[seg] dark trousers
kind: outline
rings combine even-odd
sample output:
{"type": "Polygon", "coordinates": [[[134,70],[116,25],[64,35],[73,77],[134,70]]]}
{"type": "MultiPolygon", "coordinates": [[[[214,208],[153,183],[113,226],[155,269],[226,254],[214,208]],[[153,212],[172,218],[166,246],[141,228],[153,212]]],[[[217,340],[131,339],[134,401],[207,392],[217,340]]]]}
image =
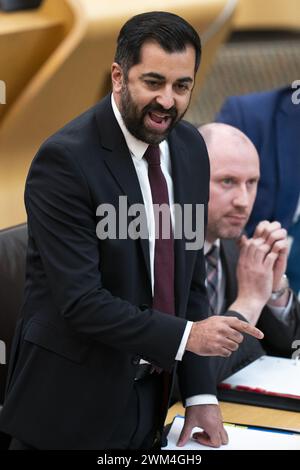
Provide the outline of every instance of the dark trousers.
{"type": "MultiPolygon", "coordinates": [[[[148,449],[160,447],[160,436],[162,431],[163,423],[162,411],[161,407],[162,401],[162,374],[154,373],[134,382],[134,388],[127,405],[107,444],[105,449],[148,449]]],[[[10,445],[9,450],[37,450],[25,443],[13,438],[10,445]]],[[[105,432],[105,429],[101,429],[101,423],[99,423],[99,432],[105,432]]],[[[108,406],[113,406],[113,404],[108,404],[108,406]]]]}

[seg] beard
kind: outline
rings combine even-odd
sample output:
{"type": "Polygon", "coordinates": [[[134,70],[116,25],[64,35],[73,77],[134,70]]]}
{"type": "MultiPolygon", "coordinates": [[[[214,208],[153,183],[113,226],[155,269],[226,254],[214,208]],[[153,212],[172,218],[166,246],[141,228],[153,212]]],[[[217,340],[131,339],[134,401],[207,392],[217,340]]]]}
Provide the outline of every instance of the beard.
{"type": "Polygon", "coordinates": [[[139,110],[131,95],[126,83],[122,86],[121,99],[121,114],[124,122],[128,130],[133,136],[142,141],[149,144],[156,145],[165,140],[178,121],[182,119],[188,107],[185,110],[181,115],[178,115],[178,109],[174,106],[167,110],[153,100],[140,111],[139,110]],[[171,120],[167,129],[163,132],[152,130],[147,128],[144,123],[146,115],[150,112],[154,112],[157,111],[166,114],[171,120]]]}
{"type": "Polygon", "coordinates": [[[214,226],[212,232],[215,237],[215,239],[219,238],[226,239],[239,239],[243,232],[243,228],[235,227],[229,227],[225,228],[218,226],[215,227],[214,226]]]}
{"type": "Polygon", "coordinates": [[[214,220],[209,219],[207,230],[207,238],[210,240],[215,240],[219,238],[224,239],[239,239],[243,232],[245,226],[248,220],[248,218],[240,226],[236,226],[223,222],[221,218],[217,220],[213,219],[214,220]]]}

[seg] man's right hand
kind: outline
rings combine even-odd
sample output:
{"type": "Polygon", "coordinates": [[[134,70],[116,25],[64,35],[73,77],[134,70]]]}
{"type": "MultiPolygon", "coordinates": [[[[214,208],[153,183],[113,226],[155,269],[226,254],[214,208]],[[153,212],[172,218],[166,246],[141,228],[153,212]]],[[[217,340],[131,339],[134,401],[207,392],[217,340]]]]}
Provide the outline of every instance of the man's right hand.
{"type": "MultiPolygon", "coordinates": [[[[273,250],[263,237],[248,239],[244,234],[240,240],[240,254],[236,272],[238,288],[238,296],[229,309],[236,311],[243,315],[252,326],[256,324],[260,316],[261,312],[271,295],[274,278],[273,269],[279,254],[273,250]]],[[[276,232],[274,237],[276,240],[276,232]]]]}
{"type": "Polygon", "coordinates": [[[221,316],[211,316],[211,317],[193,324],[187,343],[186,350],[202,356],[214,356],[229,357],[233,351],[236,351],[243,340],[242,332],[248,334],[258,339],[262,339],[264,335],[260,330],[246,322],[235,317],[221,316]]]}

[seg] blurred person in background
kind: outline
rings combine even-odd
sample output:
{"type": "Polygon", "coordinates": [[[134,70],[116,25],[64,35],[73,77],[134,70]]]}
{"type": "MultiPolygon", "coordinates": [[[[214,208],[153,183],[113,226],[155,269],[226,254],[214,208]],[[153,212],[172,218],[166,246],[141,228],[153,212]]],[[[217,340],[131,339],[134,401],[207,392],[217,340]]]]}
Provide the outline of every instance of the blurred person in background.
{"type": "Polygon", "coordinates": [[[237,127],[249,137],[257,149],[260,159],[260,178],[256,200],[246,228],[248,234],[252,235],[257,225],[261,220],[278,221],[288,231],[289,241],[289,251],[287,273],[291,286],[300,297],[300,157],[299,146],[300,108],[299,89],[295,88],[296,80],[293,85],[264,92],[252,93],[247,95],[230,97],[226,100],[216,118],[216,122],[222,122],[237,127]]]}

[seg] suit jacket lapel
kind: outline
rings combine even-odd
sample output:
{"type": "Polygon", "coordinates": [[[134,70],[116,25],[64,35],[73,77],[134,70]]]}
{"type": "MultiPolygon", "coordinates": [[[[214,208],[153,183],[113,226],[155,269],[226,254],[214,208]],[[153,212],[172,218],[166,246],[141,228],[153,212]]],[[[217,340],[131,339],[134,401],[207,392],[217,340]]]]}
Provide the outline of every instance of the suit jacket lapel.
{"type": "MultiPolygon", "coordinates": [[[[190,183],[191,179],[190,174],[189,160],[186,154],[187,150],[176,136],[176,129],[171,133],[168,140],[169,144],[172,167],[172,176],[174,188],[174,202],[179,205],[183,210],[184,204],[194,203],[191,193],[190,183]]],[[[183,230],[183,222],[177,219],[175,221],[176,226],[181,223],[182,237],[174,239],[175,257],[175,291],[176,311],[178,315],[183,315],[183,310],[181,306],[182,298],[181,294],[185,276],[185,264],[186,260],[185,243],[185,238],[183,230]]]]}
{"type": "MultiPolygon", "coordinates": [[[[101,143],[104,148],[108,150],[107,155],[105,159],[105,163],[119,186],[123,194],[127,196],[128,205],[137,204],[143,204],[143,199],[138,179],[134,165],[124,137],[114,115],[111,104],[111,97],[107,96],[101,104],[96,113],[96,117],[100,134],[101,143]]],[[[139,238],[143,254],[149,279],[151,283],[151,277],[148,239],[139,238]]]]}
{"type": "Polygon", "coordinates": [[[236,269],[238,258],[238,250],[236,244],[234,240],[221,240],[221,248],[220,253],[223,272],[225,276],[225,310],[229,307],[237,297],[237,290],[236,269]]]}

